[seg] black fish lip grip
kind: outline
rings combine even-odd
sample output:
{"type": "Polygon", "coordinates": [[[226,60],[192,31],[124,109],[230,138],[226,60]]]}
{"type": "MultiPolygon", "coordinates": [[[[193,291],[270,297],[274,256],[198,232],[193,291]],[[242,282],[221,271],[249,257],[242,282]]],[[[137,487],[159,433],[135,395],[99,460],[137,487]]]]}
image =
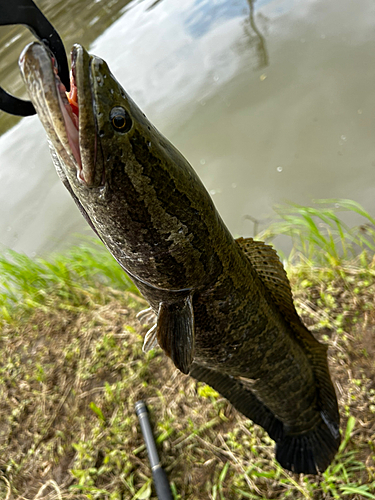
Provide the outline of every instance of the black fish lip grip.
{"type": "MultiPolygon", "coordinates": [[[[32,0],[0,0],[0,25],[25,25],[31,32],[52,54],[55,59],[57,65],[59,77],[68,91],[70,87],[69,71],[66,53],[62,40],[56,30],[32,0]]],[[[19,116],[28,116],[36,114],[35,108],[31,102],[17,98],[6,91],[0,86],[0,109],[7,113],[19,116]]]]}

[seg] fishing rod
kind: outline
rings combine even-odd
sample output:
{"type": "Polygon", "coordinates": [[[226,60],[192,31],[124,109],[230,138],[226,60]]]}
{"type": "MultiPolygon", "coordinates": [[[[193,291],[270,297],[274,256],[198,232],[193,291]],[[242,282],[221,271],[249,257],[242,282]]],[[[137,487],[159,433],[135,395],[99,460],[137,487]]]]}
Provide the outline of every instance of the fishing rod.
{"type": "Polygon", "coordinates": [[[147,407],[143,401],[137,401],[135,405],[135,410],[139,420],[141,429],[146,446],[157,496],[159,500],[173,500],[173,498],[166,474],[161,465],[151,427],[148,417],[147,407]]]}

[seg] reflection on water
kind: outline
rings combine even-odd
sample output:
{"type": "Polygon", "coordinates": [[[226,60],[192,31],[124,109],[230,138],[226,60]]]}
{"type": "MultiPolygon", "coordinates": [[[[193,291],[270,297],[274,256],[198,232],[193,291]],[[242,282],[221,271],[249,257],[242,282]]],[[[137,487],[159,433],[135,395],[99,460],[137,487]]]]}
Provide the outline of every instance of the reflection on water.
{"type": "MultiPolygon", "coordinates": [[[[174,0],[140,0],[129,3],[121,17],[94,42],[91,51],[106,60],[115,75],[156,126],[182,151],[197,171],[210,192],[223,218],[235,235],[252,235],[253,221],[269,216],[273,204],[289,199],[297,203],[309,203],[312,198],[347,197],[361,202],[369,212],[374,212],[374,198],[375,70],[374,58],[375,24],[372,0],[362,0],[360,10],[349,0],[330,2],[321,0],[187,0],[178,3],[174,0]]],[[[73,232],[87,227],[70,198],[58,181],[50,160],[44,135],[36,118],[28,118],[0,138],[0,243],[29,253],[47,250],[59,245],[73,232]]],[[[65,21],[51,19],[68,46],[73,42],[82,42],[89,33],[86,9],[97,4],[108,7],[113,3],[92,1],[83,3],[86,7],[74,13],[74,34],[65,21]]],[[[69,13],[69,2],[54,2],[64,11],[69,13]]],[[[103,30],[100,15],[93,28],[103,30]]],[[[118,16],[120,8],[113,8],[111,16],[118,16]]]]}
{"type": "MultiPolygon", "coordinates": [[[[254,6],[255,0],[247,0],[249,5],[249,17],[248,21],[245,21],[245,31],[249,39],[247,42],[249,46],[250,45],[254,44],[258,57],[258,70],[269,65],[269,59],[266,45],[266,41],[257,24],[254,13],[254,6]],[[249,26],[246,26],[248,22],[249,26]]],[[[259,24],[265,24],[266,19],[259,15],[259,24]]]]}

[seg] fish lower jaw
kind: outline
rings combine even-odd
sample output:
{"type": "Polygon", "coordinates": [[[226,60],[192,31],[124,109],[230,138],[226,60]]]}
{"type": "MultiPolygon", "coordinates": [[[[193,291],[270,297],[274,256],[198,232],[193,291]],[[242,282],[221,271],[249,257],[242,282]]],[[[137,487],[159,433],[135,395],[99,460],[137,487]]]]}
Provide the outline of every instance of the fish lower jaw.
{"type": "Polygon", "coordinates": [[[65,126],[65,133],[61,134],[56,131],[63,146],[67,153],[73,156],[75,160],[77,171],[77,178],[81,183],[86,184],[86,182],[83,173],[83,169],[79,141],[79,131],[77,127],[77,123],[74,119],[70,105],[65,95],[65,88],[58,78],[56,82],[59,105],[65,126]]]}

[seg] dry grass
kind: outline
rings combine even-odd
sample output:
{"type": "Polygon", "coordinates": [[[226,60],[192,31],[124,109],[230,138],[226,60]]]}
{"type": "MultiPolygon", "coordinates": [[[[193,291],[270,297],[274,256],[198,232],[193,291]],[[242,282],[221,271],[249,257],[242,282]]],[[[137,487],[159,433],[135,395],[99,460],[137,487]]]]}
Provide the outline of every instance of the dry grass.
{"type": "Polygon", "coordinates": [[[0,344],[1,361],[0,376],[0,499],[13,499],[155,499],[150,470],[134,407],[136,400],[146,399],[162,461],[172,484],[175,499],[324,499],[339,498],[350,499],[375,498],[375,306],[375,273],[372,268],[364,270],[352,265],[333,275],[331,271],[300,266],[291,270],[291,278],[299,311],[314,333],[328,343],[331,370],[339,397],[344,443],[332,466],[320,478],[286,473],[274,460],[273,443],[263,431],[237,412],[213,390],[178,373],[160,351],[153,351],[146,355],[141,351],[143,330],[137,323],[134,314],[144,306],[142,299],[129,292],[119,292],[103,286],[93,299],[74,307],[51,295],[46,306],[34,308],[32,315],[19,312],[3,322],[0,344]]]}

